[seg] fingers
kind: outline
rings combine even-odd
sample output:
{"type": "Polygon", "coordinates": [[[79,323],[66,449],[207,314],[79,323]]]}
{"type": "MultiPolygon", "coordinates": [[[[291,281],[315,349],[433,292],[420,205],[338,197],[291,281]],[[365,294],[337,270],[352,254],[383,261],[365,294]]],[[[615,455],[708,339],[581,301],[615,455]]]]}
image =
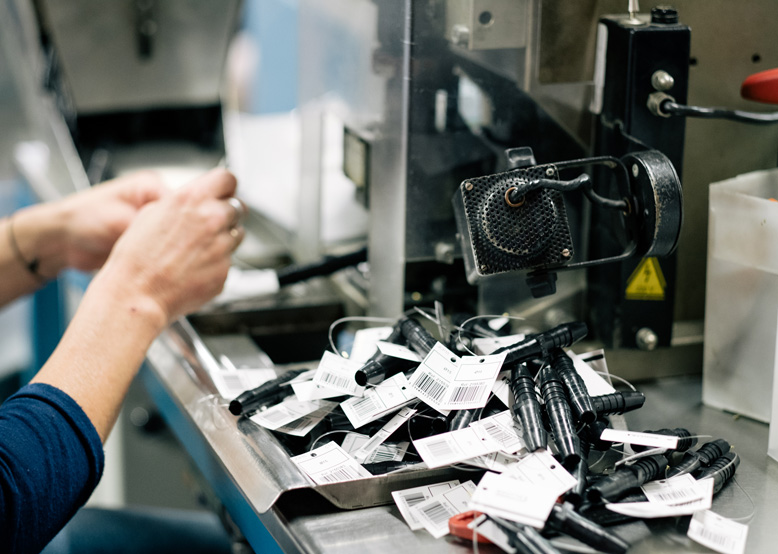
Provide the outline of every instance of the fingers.
{"type": "Polygon", "coordinates": [[[233,242],[233,244],[231,248],[231,252],[234,252],[242,242],[245,236],[245,230],[242,226],[238,226],[230,229],[229,234],[233,242]]]}
{"type": "Polygon", "coordinates": [[[198,178],[190,184],[190,187],[206,196],[210,196],[215,198],[224,199],[234,196],[237,186],[237,182],[235,176],[224,168],[215,168],[198,178]]]}
{"type": "Polygon", "coordinates": [[[241,224],[244,218],[247,213],[247,209],[244,203],[239,199],[233,196],[234,197],[229,197],[226,201],[229,205],[234,211],[233,218],[232,216],[230,227],[235,227],[241,224]]]}

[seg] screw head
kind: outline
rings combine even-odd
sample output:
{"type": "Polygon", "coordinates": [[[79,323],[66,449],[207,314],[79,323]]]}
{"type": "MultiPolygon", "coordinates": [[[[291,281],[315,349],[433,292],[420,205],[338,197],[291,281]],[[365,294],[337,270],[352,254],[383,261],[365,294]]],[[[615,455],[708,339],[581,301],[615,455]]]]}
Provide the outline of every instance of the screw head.
{"type": "Polygon", "coordinates": [[[634,177],[637,177],[639,173],[639,167],[637,164],[633,164],[631,170],[632,168],[632,173],[634,177]]]}
{"type": "Polygon", "coordinates": [[[465,188],[468,192],[469,191],[473,190],[474,186],[471,182],[467,182],[466,184],[465,182],[465,188]]]}
{"type": "Polygon", "coordinates": [[[554,169],[550,167],[545,170],[546,175],[550,177],[554,175],[554,169]]]}
{"type": "Polygon", "coordinates": [[[488,268],[489,267],[484,264],[480,265],[480,270],[482,271],[486,271],[488,268]]]}
{"type": "Polygon", "coordinates": [[[561,255],[566,258],[570,257],[571,255],[571,253],[569,249],[566,248],[561,251],[561,255]]]}

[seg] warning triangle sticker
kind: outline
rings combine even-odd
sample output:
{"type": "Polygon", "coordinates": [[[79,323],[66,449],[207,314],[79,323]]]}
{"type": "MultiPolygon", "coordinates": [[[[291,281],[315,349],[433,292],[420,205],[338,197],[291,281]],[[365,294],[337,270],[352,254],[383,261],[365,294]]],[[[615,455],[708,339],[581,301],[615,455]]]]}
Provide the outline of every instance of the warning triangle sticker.
{"type": "Polygon", "coordinates": [[[653,257],[649,257],[643,259],[630,276],[627,282],[625,297],[628,300],[647,300],[660,301],[665,299],[665,293],[666,283],[657,259],[653,257]]]}

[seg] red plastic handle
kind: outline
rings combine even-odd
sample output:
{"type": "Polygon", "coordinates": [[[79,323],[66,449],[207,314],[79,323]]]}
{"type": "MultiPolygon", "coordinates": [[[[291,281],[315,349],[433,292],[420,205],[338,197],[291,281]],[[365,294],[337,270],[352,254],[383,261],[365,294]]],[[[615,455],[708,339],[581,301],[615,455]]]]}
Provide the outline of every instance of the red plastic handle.
{"type": "Polygon", "coordinates": [[[746,99],[771,104],[778,104],[778,68],[764,71],[751,75],[744,80],[741,86],[741,96],[746,99]]]}
{"type": "MultiPolygon", "coordinates": [[[[461,539],[472,541],[473,535],[473,531],[466,526],[480,516],[482,512],[472,511],[468,511],[454,516],[449,519],[449,532],[453,535],[461,539]]],[[[483,544],[491,544],[491,541],[479,534],[477,534],[477,542],[483,544]]]]}

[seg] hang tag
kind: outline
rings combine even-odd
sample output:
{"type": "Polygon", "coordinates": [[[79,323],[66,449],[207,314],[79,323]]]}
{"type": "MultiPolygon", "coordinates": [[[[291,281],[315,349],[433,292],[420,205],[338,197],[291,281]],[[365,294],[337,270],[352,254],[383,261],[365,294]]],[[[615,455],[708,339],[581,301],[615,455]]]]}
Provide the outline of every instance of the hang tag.
{"type": "Polygon", "coordinates": [[[471,423],[470,427],[479,427],[494,440],[500,444],[500,450],[508,454],[514,454],[521,451],[526,451],[526,447],[515,426],[511,412],[508,409],[495,415],[471,423]]]}
{"type": "Polygon", "coordinates": [[[291,423],[298,419],[321,409],[326,409],[328,414],[338,404],[324,400],[302,401],[295,399],[290,399],[264,410],[256,413],[250,417],[250,420],[267,429],[274,430],[291,423]]]}
{"type": "Polygon", "coordinates": [[[277,428],[274,431],[295,436],[304,436],[311,432],[334,408],[328,402],[327,405],[315,411],[292,422],[277,428]]]}
{"type": "Polygon", "coordinates": [[[439,467],[463,461],[473,457],[487,454],[500,450],[500,444],[494,440],[485,432],[477,427],[469,427],[457,431],[445,433],[413,441],[414,445],[422,459],[431,468],[439,467]]]}
{"type": "Polygon", "coordinates": [[[325,351],[312,381],[317,385],[338,391],[342,394],[347,394],[355,396],[362,396],[364,391],[364,387],[357,385],[354,375],[360,369],[362,364],[339,356],[328,351],[325,351]]]}
{"type": "Polygon", "coordinates": [[[507,472],[500,474],[487,472],[481,480],[470,501],[469,508],[534,527],[539,529],[543,528],[558,495],[542,486],[511,478],[507,472]]]}
{"type": "Polygon", "coordinates": [[[276,371],[272,369],[235,369],[216,372],[214,371],[209,374],[220,396],[225,399],[233,399],[245,391],[258,387],[264,383],[277,377],[276,371]]]}
{"type": "Polygon", "coordinates": [[[688,473],[667,479],[652,481],[644,484],[640,487],[650,502],[674,505],[690,503],[700,500],[707,501],[709,508],[712,501],[713,479],[697,480],[688,473]]]}
{"type": "Polygon", "coordinates": [[[311,380],[291,383],[291,386],[298,400],[303,401],[307,401],[345,396],[343,392],[318,385],[311,380]]]}
{"type": "Polygon", "coordinates": [[[645,433],[606,428],[599,437],[603,440],[616,443],[623,443],[640,445],[666,449],[671,450],[677,448],[678,437],[651,433],[645,433]]]}
{"type": "Polygon", "coordinates": [[[421,362],[422,358],[414,351],[405,346],[387,342],[381,341],[376,344],[378,348],[384,355],[416,362],[421,362]]]}
{"type": "Polygon", "coordinates": [[[579,355],[577,355],[571,352],[567,352],[568,356],[573,360],[575,369],[583,380],[590,395],[593,396],[609,394],[616,392],[615,388],[603,377],[597,371],[607,374],[608,370],[605,361],[604,350],[600,349],[579,355]]]}
{"type": "Polygon", "coordinates": [[[361,329],[356,331],[349,357],[350,360],[364,364],[367,360],[375,354],[377,350],[377,343],[387,338],[392,333],[392,327],[375,327],[361,329]]]}
{"type": "Polygon", "coordinates": [[[411,510],[427,531],[435,538],[440,538],[449,533],[448,520],[452,517],[467,510],[468,503],[476,487],[472,481],[468,481],[416,505],[411,510]]]}
{"type": "Polygon", "coordinates": [[[606,504],[606,508],[611,511],[632,517],[643,519],[652,519],[670,517],[675,517],[692,514],[711,508],[711,503],[703,499],[698,500],[676,505],[651,502],[636,502],[614,503],[606,504]]]}
{"type": "Polygon", "coordinates": [[[506,353],[493,356],[467,356],[460,358],[440,343],[437,343],[412,375],[409,381],[419,398],[437,410],[455,410],[477,408],[485,406],[505,357],[506,353]]]}
{"type": "Polygon", "coordinates": [[[466,460],[462,462],[476,467],[480,467],[496,473],[502,473],[508,469],[508,467],[517,462],[520,458],[517,456],[512,456],[500,451],[476,457],[466,460]]]}
{"type": "Polygon", "coordinates": [[[505,473],[510,477],[531,486],[541,487],[553,493],[556,498],[570,490],[577,482],[576,478],[571,475],[548,451],[538,451],[527,455],[517,463],[510,466],[505,473]]]}
{"type": "Polygon", "coordinates": [[[363,463],[370,455],[380,445],[395,431],[409,420],[416,412],[414,408],[404,407],[364,444],[354,453],[354,458],[359,462],[363,463]]]}
{"type": "Polygon", "coordinates": [[[511,404],[511,394],[509,382],[510,382],[510,370],[506,370],[500,372],[492,388],[492,392],[506,407],[510,408],[511,404]]]}
{"type": "Polygon", "coordinates": [[[392,492],[392,496],[401,514],[412,531],[424,528],[423,524],[411,509],[428,499],[447,491],[459,485],[459,480],[453,480],[432,485],[416,487],[392,492]]]}
{"type": "Polygon", "coordinates": [[[351,398],[341,403],[341,407],[354,428],[357,429],[370,422],[374,421],[416,399],[416,394],[411,388],[404,374],[399,373],[385,380],[376,387],[370,387],[365,390],[364,396],[351,398]]]}
{"type": "Polygon", "coordinates": [[[513,345],[524,340],[526,336],[523,334],[518,334],[514,335],[497,337],[486,337],[473,339],[472,343],[474,351],[479,355],[488,355],[500,348],[513,345]]]}
{"type": "Polygon", "coordinates": [[[290,458],[301,470],[317,484],[322,485],[337,482],[369,478],[373,476],[337,444],[332,441],[311,451],[290,458]]]}
{"type": "Polygon", "coordinates": [[[306,370],[288,382],[291,386],[291,384],[304,382],[312,380],[317,370],[306,370]]]}
{"type": "MultiPolygon", "coordinates": [[[[391,461],[401,461],[405,454],[410,443],[406,441],[398,443],[385,443],[378,446],[367,458],[363,463],[366,464],[391,461]]],[[[369,436],[358,433],[347,433],[341,445],[342,448],[352,455],[364,444],[369,440],[369,436]]]]}
{"type": "Polygon", "coordinates": [[[745,552],[748,530],[748,526],[723,517],[711,511],[707,510],[694,513],[686,536],[705,546],[723,554],[741,554],[745,552]]]}

